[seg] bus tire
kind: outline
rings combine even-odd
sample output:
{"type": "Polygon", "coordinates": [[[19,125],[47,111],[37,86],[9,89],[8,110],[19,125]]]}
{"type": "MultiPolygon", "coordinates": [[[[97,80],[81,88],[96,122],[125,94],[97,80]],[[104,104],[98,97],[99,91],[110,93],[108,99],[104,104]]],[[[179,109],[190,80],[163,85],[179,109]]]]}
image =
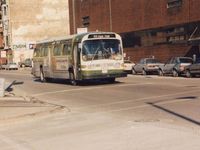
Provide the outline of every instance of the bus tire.
{"type": "Polygon", "coordinates": [[[70,72],[69,71],[70,84],[74,86],[78,85],[77,84],[77,81],[75,79],[74,73],[70,72]]]}
{"type": "Polygon", "coordinates": [[[43,71],[41,68],[40,73],[40,80],[41,82],[45,82],[45,79],[43,71]]]}

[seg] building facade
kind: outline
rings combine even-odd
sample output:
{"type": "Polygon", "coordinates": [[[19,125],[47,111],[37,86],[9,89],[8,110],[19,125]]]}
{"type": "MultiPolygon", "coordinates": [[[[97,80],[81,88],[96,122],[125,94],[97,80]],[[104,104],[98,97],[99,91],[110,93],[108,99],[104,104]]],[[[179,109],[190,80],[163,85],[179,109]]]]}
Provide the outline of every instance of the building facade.
{"type": "Polygon", "coordinates": [[[119,33],[122,36],[126,57],[130,57],[133,61],[137,61],[141,58],[154,56],[162,61],[165,61],[173,56],[186,56],[193,57],[193,55],[200,55],[199,47],[200,27],[200,15],[198,11],[200,4],[200,0],[128,0],[124,1],[120,0],[69,0],[70,20],[70,30],[71,34],[76,33],[78,28],[87,28],[88,31],[111,31],[119,33]]]}
{"type": "Polygon", "coordinates": [[[12,61],[17,63],[24,60],[28,58],[32,58],[34,44],[38,41],[46,39],[55,37],[62,36],[69,34],[69,18],[68,1],[66,4],[66,0],[9,0],[0,0],[3,1],[2,5],[2,9],[3,13],[2,14],[4,28],[3,26],[4,41],[5,45],[4,44],[4,49],[12,49],[12,61]]]}
{"type": "Polygon", "coordinates": [[[9,57],[13,55],[12,54],[9,48],[9,40],[8,23],[8,6],[6,2],[6,0],[0,0],[0,65],[2,64],[6,64],[11,57],[9,57]]]}

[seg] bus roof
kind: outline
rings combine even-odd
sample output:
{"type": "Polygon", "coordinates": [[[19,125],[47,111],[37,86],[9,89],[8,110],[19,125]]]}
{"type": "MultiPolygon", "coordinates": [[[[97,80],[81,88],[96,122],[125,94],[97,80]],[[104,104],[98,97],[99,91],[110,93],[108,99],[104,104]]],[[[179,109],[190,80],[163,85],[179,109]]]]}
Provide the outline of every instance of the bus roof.
{"type": "Polygon", "coordinates": [[[54,42],[58,41],[62,41],[66,40],[73,39],[78,42],[85,36],[88,35],[94,35],[109,34],[117,34],[113,32],[89,32],[87,33],[77,34],[65,36],[52,38],[39,41],[36,42],[36,44],[41,44],[54,42]]]}

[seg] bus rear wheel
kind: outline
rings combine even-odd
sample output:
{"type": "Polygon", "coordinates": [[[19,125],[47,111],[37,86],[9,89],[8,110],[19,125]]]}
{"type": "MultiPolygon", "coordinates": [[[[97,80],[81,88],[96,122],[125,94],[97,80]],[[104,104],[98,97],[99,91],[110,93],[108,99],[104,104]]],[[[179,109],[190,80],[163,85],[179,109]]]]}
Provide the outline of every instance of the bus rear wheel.
{"type": "Polygon", "coordinates": [[[75,77],[73,73],[71,72],[69,73],[70,83],[71,85],[76,86],[77,84],[77,80],[76,82],[75,77]]]}

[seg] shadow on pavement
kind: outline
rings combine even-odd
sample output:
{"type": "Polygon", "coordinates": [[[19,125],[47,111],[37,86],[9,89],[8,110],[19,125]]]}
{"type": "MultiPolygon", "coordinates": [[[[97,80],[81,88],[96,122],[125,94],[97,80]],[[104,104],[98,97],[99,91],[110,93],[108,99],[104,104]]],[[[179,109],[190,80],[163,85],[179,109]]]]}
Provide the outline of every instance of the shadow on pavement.
{"type": "MultiPolygon", "coordinates": [[[[112,83],[108,81],[104,80],[88,80],[84,81],[78,81],[78,86],[94,86],[103,85],[118,84],[122,84],[123,82],[116,81],[112,83]]],[[[70,80],[66,79],[49,79],[45,82],[41,82],[40,79],[34,79],[35,82],[46,83],[63,84],[67,85],[71,85],[70,80]]]]}
{"type": "Polygon", "coordinates": [[[189,122],[197,125],[200,126],[200,122],[198,121],[183,115],[173,111],[165,108],[163,107],[150,102],[148,102],[145,104],[151,105],[151,106],[166,112],[170,114],[185,120],[189,122]]]}

